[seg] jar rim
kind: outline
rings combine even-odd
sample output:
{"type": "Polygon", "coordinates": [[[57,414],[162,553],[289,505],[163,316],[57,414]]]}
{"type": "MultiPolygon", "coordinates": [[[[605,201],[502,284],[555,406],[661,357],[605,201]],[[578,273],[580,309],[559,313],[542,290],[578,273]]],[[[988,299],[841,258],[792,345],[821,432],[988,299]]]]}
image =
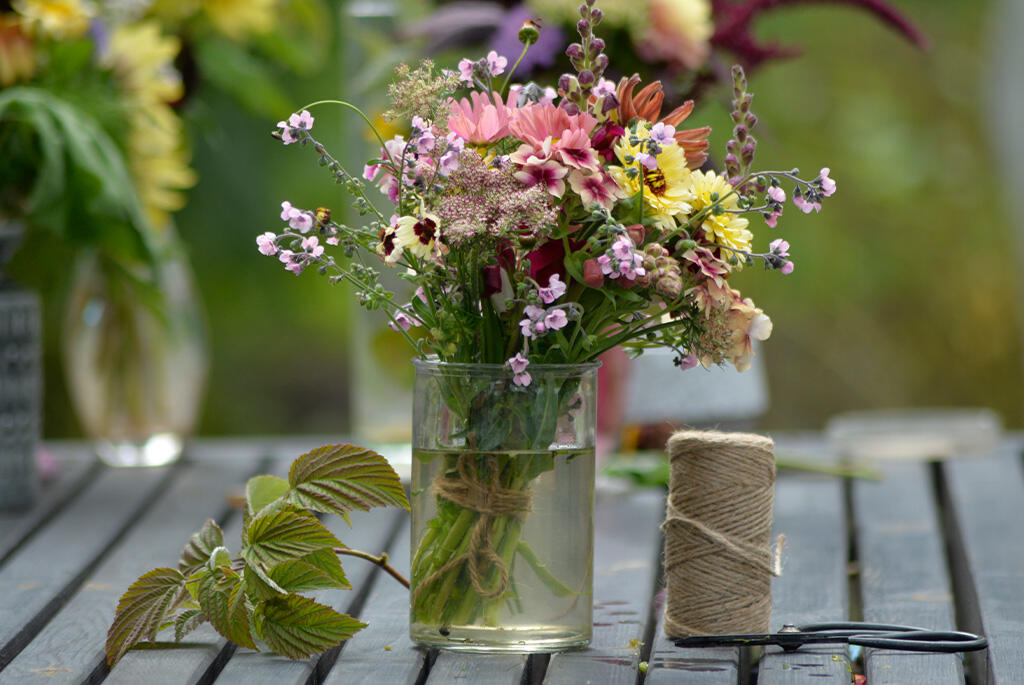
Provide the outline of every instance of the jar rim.
{"type": "MultiPolygon", "coordinates": [[[[447,362],[439,360],[435,354],[425,358],[419,357],[411,359],[416,370],[439,370],[466,373],[484,373],[511,372],[505,364],[464,362],[447,362]]],[[[530,363],[527,370],[531,373],[555,374],[560,373],[583,373],[597,369],[603,364],[599,359],[587,362],[551,364],[530,363]]]]}

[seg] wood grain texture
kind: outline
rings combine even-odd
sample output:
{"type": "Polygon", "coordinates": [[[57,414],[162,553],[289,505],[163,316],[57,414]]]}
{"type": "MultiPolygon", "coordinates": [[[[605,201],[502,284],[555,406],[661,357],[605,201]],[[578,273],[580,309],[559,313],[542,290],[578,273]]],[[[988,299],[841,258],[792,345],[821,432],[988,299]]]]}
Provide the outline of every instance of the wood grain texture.
{"type": "MultiPolygon", "coordinates": [[[[413,685],[420,676],[425,664],[427,652],[414,646],[409,637],[409,591],[388,576],[380,576],[375,582],[361,614],[369,625],[346,642],[337,661],[324,680],[324,685],[375,685],[382,682],[391,685],[413,685]]],[[[407,578],[409,573],[410,541],[410,527],[406,519],[391,552],[391,564],[407,578]]]]}
{"type": "Polygon", "coordinates": [[[0,572],[0,668],[4,667],[21,651],[85,578],[90,569],[159,492],[171,472],[166,468],[140,470],[106,470],[48,524],[28,541],[0,572]]]}
{"type": "Polygon", "coordinates": [[[652,609],[657,564],[660,557],[659,525],[664,516],[664,498],[660,491],[647,490],[621,493],[597,492],[595,507],[594,592],[593,636],[589,649],[551,655],[544,685],[575,685],[588,682],[609,685],[635,683],[640,646],[652,609]]]}
{"type": "Polygon", "coordinates": [[[980,618],[980,625],[966,628],[983,631],[989,640],[988,659],[977,663],[987,667],[987,682],[991,685],[1017,685],[1024,682],[1024,523],[1024,475],[1022,469],[1020,444],[1003,447],[989,457],[974,457],[945,462],[942,466],[949,495],[948,505],[955,526],[959,529],[955,549],[962,546],[967,583],[973,582],[973,596],[969,599],[977,604],[967,608],[980,618]]]}
{"type": "MultiPolygon", "coordinates": [[[[868,622],[897,623],[939,630],[955,630],[955,612],[940,524],[927,463],[890,461],[877,464],[883,475],[882,482],[858,481],[852,483],[863,617],[868,622]]],[[[927,683],[931,685],[963,685],[964,679],[963,664],[958,654],[927,654],[866,648],[864,654],[865,674],[872,685],[902,685],[906,683],[927,683]]]]}
{"type": "Polygon", "coordinates": [[[11,553],[62,507],[67,505],[76,493],[84,490],[89,480],[97,475],[102,469],[93,456],[82,452],[71,452],[65,449],[53,455],[60,465],[60,471],[56,479],[41,486],[36,504],[27,512],[0,512],[0,567],[11,553]]]}
{"type": "Polygon", "coordinates": [[[736,648],[721,647],[696,649],[688,648],[677,648],[671,640],[665,636],[663,628],[664,616],[659,603],[659,615],[649,659],[647,675],[643,685],[672,685],[684,682],[688,685],[733,685],[740,681],[740,650],[736,648]]]}
{"type": "Polygon", "coordinates": [[[85,581],[82,587],[26,648],[4,671],[4,677],[19,678],[26,682],[42,673],[48,673],[48,683],[81,683],[103,661],[105,634],[112,620],[119,597],[139,575],[156,566],[175,566],[182,547],[207,518],[217,518],[225,509],[227,492],[250,476],[254,466],[237,463],[224,464],[205,462],[187,465],[145,516],[141,518],[124,539],[85,581]]]}
{"type": "MultiPolygon", "coordinates": [[[[783,553],[782,575],[773,580],[772,630],[779,630],[783,624],[798,624],[828,620],[845,620],[848,615],[847,534],[842,483],[839,478],[782,473],[776,482],[773,535],[785,534],[786,541],[783,553]]],[[[764,650],[759,664],[758,685],[796,685],[800,683],[850,683],[852,670],[845,648],[803,648],[791,654],[770,646],[764,650]]]]}

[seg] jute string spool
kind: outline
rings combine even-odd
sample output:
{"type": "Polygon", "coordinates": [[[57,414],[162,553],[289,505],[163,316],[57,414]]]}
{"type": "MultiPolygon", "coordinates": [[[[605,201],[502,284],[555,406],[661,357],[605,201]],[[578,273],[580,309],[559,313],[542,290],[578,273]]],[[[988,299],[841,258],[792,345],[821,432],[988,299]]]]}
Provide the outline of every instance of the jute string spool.
{"type": "Polygon", "coordinates": [[[496,457],[486,457],[490,476],[486,482],[481,479],[476,468],[477,458],[468,452],[459,456],[457,464],[458,478],[450,478],[441,473],[433,482],[432,489],[439,496],[449,500],[462,508],[477,512],[478,516],[473,526],[468,549],[463,554],[455,556],[436,571],[421,581],[416,588],[417,595],[442,578],[453,569],[465,563],[474,590],[483,599],[494,599],[500,596],[507,590],[509,583],[509,574],[505,564],[495,550],[491,535],[492,524],[498,516],[521,516],[529,512],[533,495],[527,490],[515,490],[502,487],[498,480],[499,469],[496,457]],[[498,572],[498,582],[491,588],[486,587],[485,577],[491,568],[498,572]]]}
{"type": "Polygon", "coordinates": [[[775,571],[770,541],[774,490],[775,468],[772,439],[757,435],[701,431],[684,431],[675,433],[666,444],[670,460],[670,487],[666,516],[662,528],[665,534],[665,570],[667,589],[664,629],[669,638],[693,635],[768,632],[771,606],[770,580],[775,571]]]}

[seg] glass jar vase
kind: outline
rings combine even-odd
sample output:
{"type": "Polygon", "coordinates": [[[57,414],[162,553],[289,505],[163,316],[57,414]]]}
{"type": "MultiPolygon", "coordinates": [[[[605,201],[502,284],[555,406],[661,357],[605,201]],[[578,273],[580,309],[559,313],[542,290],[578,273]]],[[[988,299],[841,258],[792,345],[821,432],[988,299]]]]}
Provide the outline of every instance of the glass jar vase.
{"type": "Polygon", "coordinates": [[[597,364],[528,366],[529,383],[521,386],[503,365],[447,363],[416,359],[413,410],[411,610],[410,630],[413,641],[423,646],[465,651],[548,652],[587,646],[591,635],[597,364]]]}
{"type": "Polygon", "coordinates": [[[101,459],[111,466],[157,466],[176,461],[182,453],[184,440],[192,434],[205,385],[207,358],[202,312],[195,295],[189,266],[182,255],[166,255],[159,264],[155,284],[138,283],[95,253],[79,256],[66,314],[63,351],[69,394],[80,421],[101,459]]]}

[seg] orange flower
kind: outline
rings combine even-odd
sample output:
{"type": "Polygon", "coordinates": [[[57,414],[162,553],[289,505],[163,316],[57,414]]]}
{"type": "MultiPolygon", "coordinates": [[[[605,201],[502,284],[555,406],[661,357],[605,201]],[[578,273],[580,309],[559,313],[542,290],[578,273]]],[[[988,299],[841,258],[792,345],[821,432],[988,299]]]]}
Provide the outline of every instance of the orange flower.
{"type": "Polygon", "coordinates": [[[655,81],[647,85],[634,95],[634,91],[641,78],[635,74],[631,77],[620,79],[617,89],[619,123],[626,124],[636,116],[652,123],[660,122],[677,128],[675,135],[676,142],[684,149],[688,168],[699,169],[707,158],[708,136],[711,130],[710,125],[694,129],[678,130],[678,125],[686,119],[692,111],[694,104],[691,99],[662,118],[661,113],[664,96],[661,81],[655,81]]]}

